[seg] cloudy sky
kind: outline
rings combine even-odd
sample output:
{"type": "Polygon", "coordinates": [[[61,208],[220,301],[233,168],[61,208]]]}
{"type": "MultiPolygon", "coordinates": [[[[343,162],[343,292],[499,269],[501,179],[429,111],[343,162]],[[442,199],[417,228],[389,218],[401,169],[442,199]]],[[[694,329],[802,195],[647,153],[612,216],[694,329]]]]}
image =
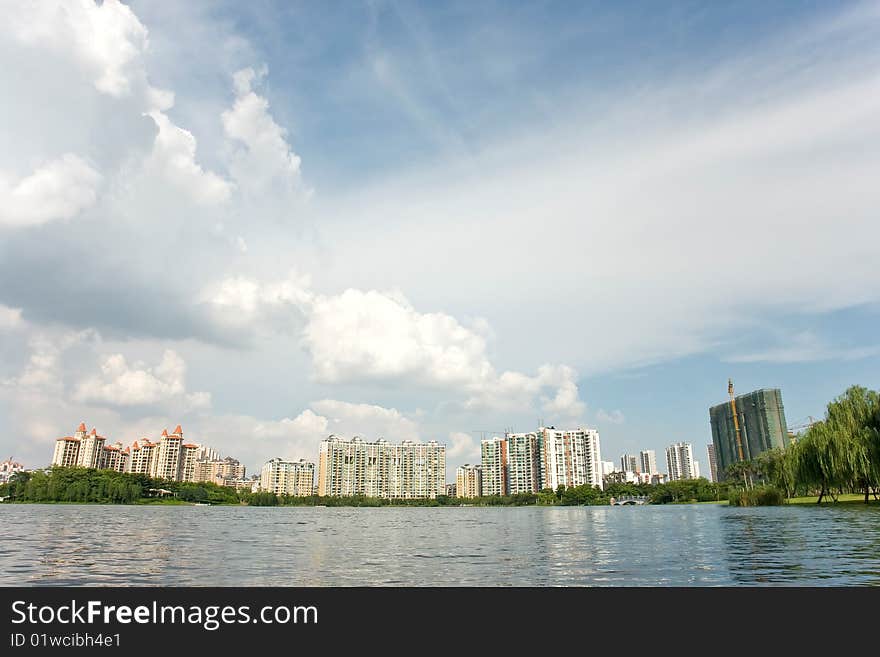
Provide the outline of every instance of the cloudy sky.
{"type": "Polygon", "coordinates": [[[270,456],[316,459],[318,441],[329,433],[446,442],[449,467],[478,459],[480,434],[547,424],[598,426],[605,460],[644,448],[690,440],[705,468],[709,405],[725,400],[728,376],[740,391],[780,386],[790,423],[821,414],[825,403],[852,383],[880,387],[880,3],[752,2],[601,3],[405,2],[290,3],[9,0],[0,9],[0,459],[12,454],[31,468],[49,463],[54,439],[71,433],[80,421],[125,444],[181,423],[187,437],[242,459],[252,473],[270,456]]]}

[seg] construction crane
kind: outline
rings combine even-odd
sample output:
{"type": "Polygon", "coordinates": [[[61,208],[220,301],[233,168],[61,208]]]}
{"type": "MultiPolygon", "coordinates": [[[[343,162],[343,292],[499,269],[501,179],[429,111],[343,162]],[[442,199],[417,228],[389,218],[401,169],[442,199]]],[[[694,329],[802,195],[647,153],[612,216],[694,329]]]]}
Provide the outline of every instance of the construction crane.
{"type": "Polygon", "coordinates": [[[728,391],[730,399],[730,403],[733,416],[737,449],[738,451],[738,461],[745,461],[738,417],[736,407],[736,403],[732,379],[729,378],[728,383],[728,391]]]}
{"type": "Polygon", "coordinates": [[[818,420],[812,416],[806,416],[808,417],[799,420],[794,423],[788,427],[789,434],[797,434],[812,427],[818,420]]]}

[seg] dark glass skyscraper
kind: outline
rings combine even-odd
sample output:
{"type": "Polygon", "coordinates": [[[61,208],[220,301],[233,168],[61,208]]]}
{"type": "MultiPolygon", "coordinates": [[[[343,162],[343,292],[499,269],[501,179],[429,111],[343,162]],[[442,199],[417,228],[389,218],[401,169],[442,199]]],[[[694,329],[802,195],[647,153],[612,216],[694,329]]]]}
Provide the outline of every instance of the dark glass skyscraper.
{"type": "MultiPolygon", "coordinates": [[[[751,460],[766,450],[787,446],[789,441],[780,389],[762,389],[734,397],[736,413],[739,428],[744,460],[751,460]]],[[[709,408],[710,421],[719,479],[725,479],[727,466],[740,460],[732,405],[729,401],[709,408]]]]}

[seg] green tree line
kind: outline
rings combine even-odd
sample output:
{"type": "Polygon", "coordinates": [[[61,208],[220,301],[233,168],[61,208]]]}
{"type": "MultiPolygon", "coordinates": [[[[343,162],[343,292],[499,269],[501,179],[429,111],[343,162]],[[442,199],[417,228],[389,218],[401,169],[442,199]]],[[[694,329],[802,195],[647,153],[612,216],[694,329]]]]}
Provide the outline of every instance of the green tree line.
{"type": "Polygon", "coordinates": [[[27,502],[69,502],[126,504],[139,503],[152,497],[150,491],[160,489],[172,492],[172,498],[184,501],[218,504],[239,503],[239,495],[234,489],[207,482],[194,483],[154,479],[142,474],[123,473],[112,470],[54,467],[47,471],[27,471],[16,473],[7,484],[0,485],[0,497],[9,497],[12,501],[27,502]]]}

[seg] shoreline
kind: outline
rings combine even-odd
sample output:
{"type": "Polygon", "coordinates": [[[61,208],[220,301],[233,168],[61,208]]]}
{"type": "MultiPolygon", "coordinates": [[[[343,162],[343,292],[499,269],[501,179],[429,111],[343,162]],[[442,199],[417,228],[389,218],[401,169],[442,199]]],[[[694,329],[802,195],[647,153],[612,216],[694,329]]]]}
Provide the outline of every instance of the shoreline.
{"type": "MultiPolygon", "coordinates": [[[[134,507],[180,506],[193,507],[201,506],[249,508],[454,508],[603,508],[619,506],[608,504],[580,505],[540,504],[503,505],[495,504],[416,504],[412,503],[402,504],[387,503],[381,504],[285,504],[266,506],[241,503],[196,503],[182,500],[150,501],[146,500],[131,503],[59,501],[9,501],[0,502],[0,508],[4,505],[72,505],[134,507]]],[[[844,494],[839,497],[837,502],[824,500],[818,505],[815,497],[801,497],[788,499],[782,505],[767,505],[781,507],[790,506],[822,508],[844,506],[880,507],[880,500],[871,499],[866,505],[862,494],[844,494]]],[[[628,506],[663,507],[678,506],[730,506],[727,500],[703,501],[675,502],[661,504],[623,505],[628,506]]],[[[757,507],[732,507],[736,508],[759,508],[757,507]]]]}

